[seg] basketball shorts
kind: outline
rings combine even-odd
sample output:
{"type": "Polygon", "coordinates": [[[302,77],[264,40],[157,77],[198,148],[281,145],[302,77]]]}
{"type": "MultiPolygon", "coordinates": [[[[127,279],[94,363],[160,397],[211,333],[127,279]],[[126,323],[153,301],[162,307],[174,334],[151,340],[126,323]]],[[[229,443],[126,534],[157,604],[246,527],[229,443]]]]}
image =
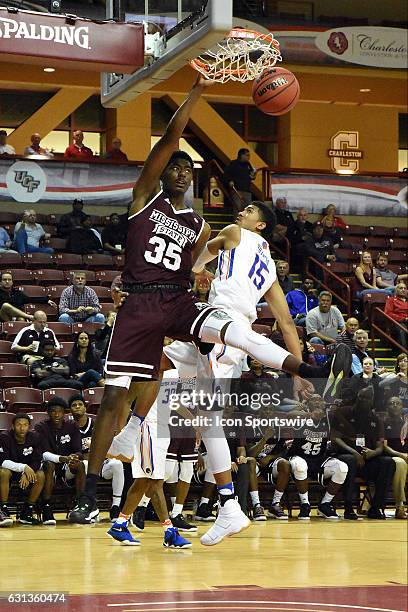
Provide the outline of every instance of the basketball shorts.
{"type": "Polygon", "coordinates": [[[175,292],[161,290],[152,292],[133,293],[128,296],[117,315],[108,348],[105,366],[107,376],[106,383],[129,388],[132,377],[135,381],[145,382],[158,379],[162,351],[165,337],[186,341],[199,341],[201,329],[212,313],[221,310],[199,300],[189,289],[175,292]]]}
{"type": "Polygon", "coordinates": [[[191,433],[185,432],[186,437],[180,437],[180,431],[177,431],[177,437],[172,437],[167,452],[167,459],[179,462],[196,462],[198,458],[198,453],[196,449],[196,438],[194,429],[191,428],[191,433]]]}
{"type": "MultiPolygon", "coordinates": [[[[133,479],[148,478],[154,480],[164,480],[166,468],[166,455],[170,442],[170,437],[161,437],[157,435],[157,423],[144,422],[149,426],[150,444],[148,440],[144,445],[140,444],[136,445],[133,461],[131,465],[133,479]]],[[[145,427],[144,435],[146,440],[148,435],[145,427]]]]}

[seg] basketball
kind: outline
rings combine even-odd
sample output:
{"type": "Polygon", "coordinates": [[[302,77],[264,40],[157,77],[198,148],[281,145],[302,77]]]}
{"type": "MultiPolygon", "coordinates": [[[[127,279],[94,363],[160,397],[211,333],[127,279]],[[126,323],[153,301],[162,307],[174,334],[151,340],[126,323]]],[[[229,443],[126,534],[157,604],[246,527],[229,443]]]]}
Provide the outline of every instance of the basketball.
{"type": "Polygon", "coordinates": [[[254,81],[252,93],[253,99],[256,105],[264,114],[277,116],[284,114],[290,111],[296,104],[299,98],[300,90],[299,84],[294,74],[285,68],[277,67],[266,69],[259,78],[254,81]]]}

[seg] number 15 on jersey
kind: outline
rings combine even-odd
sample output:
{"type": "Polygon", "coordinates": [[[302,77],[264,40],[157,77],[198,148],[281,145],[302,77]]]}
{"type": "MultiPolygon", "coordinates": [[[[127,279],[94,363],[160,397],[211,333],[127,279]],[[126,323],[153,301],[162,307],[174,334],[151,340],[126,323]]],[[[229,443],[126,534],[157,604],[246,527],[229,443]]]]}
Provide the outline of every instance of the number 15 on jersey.
{"type": "Polygon", "coordinates": [[[266,279],[264,275],[265,271],[268,274],[269,270],[265,262],[261,260],[258,254],[256,254],[255,259],[251,268],[248,274],[248,278],[252,279],[254,285],[259,291],[262,287],[266,279]]]}

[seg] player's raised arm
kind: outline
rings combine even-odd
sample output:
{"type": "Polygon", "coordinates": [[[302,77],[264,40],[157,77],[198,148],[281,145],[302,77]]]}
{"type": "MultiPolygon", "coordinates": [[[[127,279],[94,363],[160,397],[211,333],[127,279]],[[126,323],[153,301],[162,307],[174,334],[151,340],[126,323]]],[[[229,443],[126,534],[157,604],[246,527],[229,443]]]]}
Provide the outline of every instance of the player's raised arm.
{"type": "Polygon", "coordinates": [[[189,120],[193,108],[197,102],[204,88],[212,83],[199,76],[187,98],[174,114],[168,125],[164,134],[152,149],[145,163],[140,176],[133,190],[133,201],[130,211],[130,215],[134,214],[144,207],[147,201],[156,193],[158,184],[161,176],[172,154],[178,147],[180,139],[189,120]]]}
{"type": "Polygon", "coordinates": [[[198,242],[195,252],[196,258],[193,257],[193,272],[200,274],[204,269],[205,265],[217,257],[220,250],[230,250],[234,248],[239,244],[241,237],[240,229],[238,225],[232,224],[222,229],[217,236],[207,242],[202,243],[200,250],[198,250],[200,239],[198,242]]]}

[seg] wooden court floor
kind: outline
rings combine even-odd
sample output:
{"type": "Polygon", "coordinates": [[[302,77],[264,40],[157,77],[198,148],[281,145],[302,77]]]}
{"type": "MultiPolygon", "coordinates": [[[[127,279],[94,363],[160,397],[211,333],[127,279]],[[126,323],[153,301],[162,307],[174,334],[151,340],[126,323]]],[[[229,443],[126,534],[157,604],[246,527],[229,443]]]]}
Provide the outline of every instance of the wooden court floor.
{"type": "MultiPolygon", "coordinates": [[[[61,520],[56,527],[31,527],[15,526],[0,530],[0,591],[63,592],[68,593],[68,604],[59,606],[16,607],[1,601],[0,610],[26,609],[67,610],[182,610],[241,610],[234,603],[238,592],[241,601],[247,601],[244,610],[332,610],[406,610],[405,594],[400,585],[407,584],[407,522],[394,520],[328,523],[315,518],[308,523],[294,519],[286,523],[274,521],[253,524],[247,531],[214,547],[201,547],[197,535],[192,535],[193,548],[182,552],[162,548],[162,532],[159,524],[149,523],[139,538],[143,544],[139,547],[122,547],[105,536],[109,523],[105,520],[93,526],[74,526],[61,520]],[[191,593],[209,594],[220,589],[235,594],[226,606],[206,607],[202,602],[196,606],[179,602],[187,591],[191,601],[196,599],[191,593]],[[355,586],[342,604],[320,604],[306,595],[316,588],[329,590],[355,586]],[[289,589],[279,600],[283,606],[299,591],[304,602],[315,601],[312,607],[265,607],[267,602],[276,601],[275,589],[289,589]],[[161,593],[157,603],[146,605],[140,595],[150,593],[161,593]],[[376,596],[377,608],[364,605],[376,591],[371,587],[381,587],[382,597],[376,596]],[[136,598],[125,597],[122,603],[108,603],[112,595],[138,594],[136,598]],[[259,606],[255,607],[254,594],[266,593],[259,606]],[[389,602],[395,597],[402,602],[394,608],[389,602]],[[167,599],[180,603],[167,606],[167,599]],[[102,600],[95,594],[109,594],[102,600]]],[[[207,529],[206,525],[199,525],[199,536],[207,529]]]]}

